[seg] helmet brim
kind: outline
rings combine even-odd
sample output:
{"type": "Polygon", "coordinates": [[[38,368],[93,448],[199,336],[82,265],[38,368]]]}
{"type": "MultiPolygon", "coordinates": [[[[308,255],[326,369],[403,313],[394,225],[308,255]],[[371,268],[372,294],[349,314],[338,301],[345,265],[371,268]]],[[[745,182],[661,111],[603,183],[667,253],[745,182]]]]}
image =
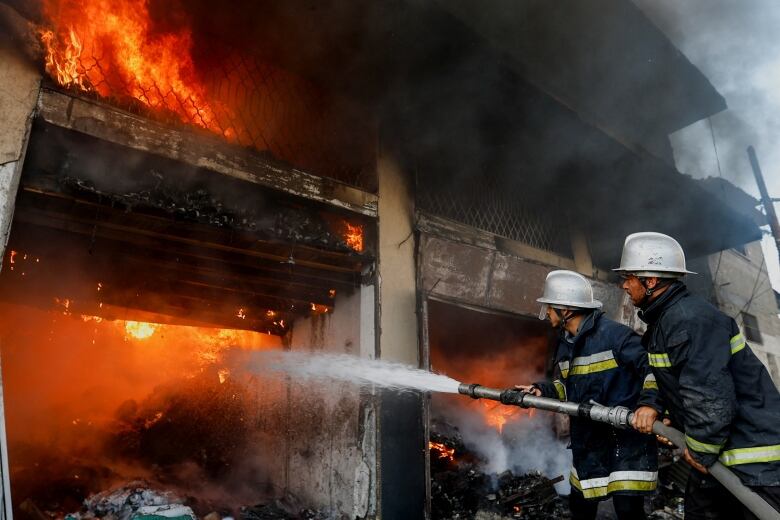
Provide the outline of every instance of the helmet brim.
{"type": "Polygon", "coordinates": [[[589,303],[559,300],[541,297],[536,299],[537,303],[553,306],[559,306],[568,308],[587,309],[597,309],[602,308],[603,305],[601,301],[595,300],[589,303]]]}

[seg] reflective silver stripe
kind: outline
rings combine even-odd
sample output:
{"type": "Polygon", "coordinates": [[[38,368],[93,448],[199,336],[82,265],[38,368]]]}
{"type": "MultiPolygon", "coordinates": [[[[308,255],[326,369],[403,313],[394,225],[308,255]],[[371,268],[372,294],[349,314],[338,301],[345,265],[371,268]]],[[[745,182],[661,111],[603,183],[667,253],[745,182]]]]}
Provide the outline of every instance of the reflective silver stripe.
{"type": "Polygon", "coordinates": [[[741,333],[736,335],[731,338],[730,343],[731,354],[733,355],[744,349],[746,345],[746,342],[744,337],[741,333]]]}
{"type": "Polygon", "coordinates": [[[656,389],[657,391],[658,387],[657,382],[655,376],[652,374],[648,374],[645,378],[643,384],[643,389],[656,389]]]}
{"type": "Polygon", "coordinates": [[[657,472],[643,471],[617,471],[610,473],[608,477],[593,478],[580,481],[576,471],[573,467],[570,477],[570,483],[576,488],[581,491],[586,498],[595,498],[605,496],[612,492],[628,490],[637,491],[651,491],[657,488],[657,472]]]}
{"type": "Polygon", "coordinates": [[[610,350],[609,350],[586,356],[577,357],[572,360],[572,366],[581,366],[593,364],[598,362],[607,360],[614,359],[614,353],[610,350]]]}
{"type": "Polygon", "coordinates": [[[667,368],[672,366],[672,364],[668,354],[664,353],[660,354],[649,353],[648,355],[649,363],[652,367],[657,368],[667,368]]]}
{"type": "Polygon", "coordinates": [[[721,453],[720,460],[724,465],[729,466],[744,464],[772,462],[780,461],[780,445],[773,445],[771,446],[762,446],[747,448],[741,448],[728,450],[721,453]]]}
{"type": "Polygon", "coordinates": [[[568,376],[570,365],[569,366],[569,361],[562,361],[558,363],[561,374],[564,379],[568,376]]]}
{"type": "Polygon", "coordinates": [[[570,375],[581,375],[604,371],[618,367],[617,362],[614,358],[612,350],[608,350],[587,356],[578,357],[573,359],[571,368],[569,372],[570,375]]]}

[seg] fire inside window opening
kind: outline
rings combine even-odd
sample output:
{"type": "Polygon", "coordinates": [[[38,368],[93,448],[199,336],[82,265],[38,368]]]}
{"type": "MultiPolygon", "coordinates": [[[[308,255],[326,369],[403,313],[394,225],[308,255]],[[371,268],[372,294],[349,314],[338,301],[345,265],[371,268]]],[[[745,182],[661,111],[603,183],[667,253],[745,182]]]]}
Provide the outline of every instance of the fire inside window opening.
{"type": "Polygon", "coordinates": [[[141,0],[101,1],[46,0],[45,4],[46,26],[39,35],[45,50],[45,71],[58,86],[83,94],[95,96],[121,107],[169,124],[184,124],[219,135],[230,143],[270,153],[276,158],[308,171],[373,191],[374,130],[370,119],[355,106],[325,91],[313,83],[266,59],[261,59],[245,50],[238,50],[215,38],[196,38],[188,25],[160,30],[148,9],[148,3],[141,0]]]}
{"type": "MultiPolygon", "coordinates": [[[[509,496],[512,485],[519,485],[521,476],[530,471],[540,471],[550,478],[567,474],[571,461],[564,443],[557,438],[567,435],[566,424],[545,413],[534,414],[532,410],[473,400],[463,400],[459,395],[433,394],[431,401],[430,458],[431,513],[433,518],[468,518],[475,514],[480,494],[496,493],[491,487],[496,485],[509,496]],[[536,450],[527,449],[532,444],[536,450]]],[[[544,379],[550,369],[551,350],[555,342],[549,326],[536,318],[473,310],[456,305],[429,300],[427,304],[431,369],[463,381],[489,380],[504,386],[509,382],[524,384],[544,379]]],[[[525,487],[537,485],[537,506],[547,505],[557,497],[550,482],[540,476],[537,483],[522,482],[525,487]],[[544,486],[549,486],[549,490],[541,491],[544,486]]],[[[511,511],[514,505],[521,504],[522,493],[501,505],[511,511]]]]}
{"type": "MultiPolygon", "coordinates": [[[[374,262],[372,219],[59,127],[38,119],[33,124],[8,245],[0,274],[0,346],[3,360],[5,408],[14,511],[22,517],[35,507],[62,515],[79,511],[86,497],[122,485],[121,489],[164,489],[185,497],[199,518],[222,506],[237,518],[240,505],[271,504],[284,491],[301,497],[315,489],[303,482],[289,483],[284,474],[301,471],[313,443],[328,451],[334,436],[353,456],[344,455],[342,467],[330,468],[334,479],[353,478],[361,448],[361,423],[371,416],[357,389],[338,391],[338,402],[303,412],[297,406],[299,392],[313,398],[317,391],[252,371],[253,352],[270,349],[360,348],[360,310],[364,267],[374,262]],[[305,412],[307,421],[291,421],[305,412]]],[[[319,452],[315,460],[328,462],[333,455],[319,452]]]]}

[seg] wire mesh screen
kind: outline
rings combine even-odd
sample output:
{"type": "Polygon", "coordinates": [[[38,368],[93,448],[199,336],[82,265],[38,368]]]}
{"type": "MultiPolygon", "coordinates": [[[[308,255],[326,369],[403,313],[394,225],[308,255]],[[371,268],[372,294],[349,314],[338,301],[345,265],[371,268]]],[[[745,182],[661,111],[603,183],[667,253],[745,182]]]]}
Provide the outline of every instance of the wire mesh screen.
{"type": "Polygon", "coordinates": [[[571,257],[570,237],[566,226],[557,224],[553,213],[532,203],[529,196],[519,190],[509,189],[494,180],[480,178],[461,182],[439,185],[435,182],[418,179],[417,204],[419,208],[431,214],[450,219],[460,223],[563,256],[571,257]]]}
{"type": "Polygon", "coordinates": [[[301,76],[252,55],[215,43],[194,50],[186,34],[149,41],[134,41],[144,35],[128,34],[93,34],[96,28],[75,26],[61,32],[47,31],[41,36],[47,52],[45,68],[54,81],[63,87],[102,98],[117,106],[169,124],[182,124],[203,129],[221,136],[230,143],[268,152],[278,159],[310,172],[373,191],[376,185],[375,177],[374,124],[358,107],[329,94],[301,76]],[[118,45],[116,39],[129,39],[129,45],[118,45]]]}

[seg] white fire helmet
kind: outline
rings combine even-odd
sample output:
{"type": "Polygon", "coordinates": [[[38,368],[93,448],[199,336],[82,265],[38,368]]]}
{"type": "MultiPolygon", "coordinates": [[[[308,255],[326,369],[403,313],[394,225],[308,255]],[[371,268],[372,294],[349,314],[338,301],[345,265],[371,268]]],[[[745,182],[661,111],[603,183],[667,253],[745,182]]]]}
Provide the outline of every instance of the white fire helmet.
{"type": "Polygon", "coordinates": [[[620,267],[612,270],[622,274],[630,274],[641,277],[677,278],[689,274],[697,274],[691,271],[687,270],[684,252],[679,243],[673,238],[664,234],[653,232],[642,232],[629,235],[625,240],[622,252],[620,267]]]}
{"type": "Polygon", "coordinates": [[[544,286],[543,296],[535,301],[542,303],[538,319],[545,320],[547,313],[547,307],[562,309],[596,309],[602,307],[602,303],[594,299],[592,287],[588,279],[576,272],[565,270],[556,270],[548,273],[544,286]]]}

